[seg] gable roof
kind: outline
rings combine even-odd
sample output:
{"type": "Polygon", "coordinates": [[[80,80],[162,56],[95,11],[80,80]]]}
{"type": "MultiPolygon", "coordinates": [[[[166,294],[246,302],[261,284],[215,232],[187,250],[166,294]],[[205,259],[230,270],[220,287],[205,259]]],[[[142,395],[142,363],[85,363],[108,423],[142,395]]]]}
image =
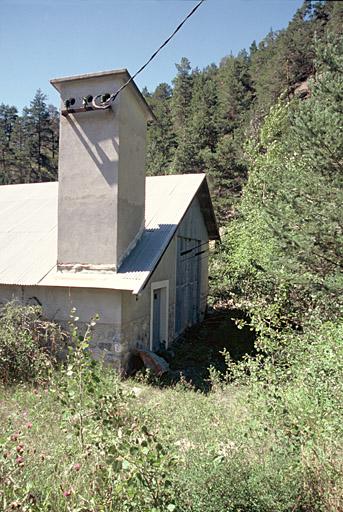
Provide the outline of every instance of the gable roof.
{"type": "Polygon", "coordinates": [[[146,181],[146,223],[144,232],[137,244],[124,261],[118,272],[57,272],[56,266],[57,256],[57,216],[58,182],[0,186],[0,263],[0,284],[35,286],[52,286],[101,288],[127,290],[138,293],[142,290],[168,246],[176,230],[196,195],[197,195],[208,231],[210,239],[220,239],[204,173],[150,177],[146,181]]]}

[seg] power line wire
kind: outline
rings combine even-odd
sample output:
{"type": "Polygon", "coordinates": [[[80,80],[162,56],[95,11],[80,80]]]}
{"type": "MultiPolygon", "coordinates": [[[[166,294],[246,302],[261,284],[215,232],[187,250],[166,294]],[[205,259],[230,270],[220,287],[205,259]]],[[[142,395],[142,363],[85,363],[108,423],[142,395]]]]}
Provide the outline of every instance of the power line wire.
{"type": "MultiPolygon", "coordinates": [[[[184,263],[184,262],[209,252],[209,249],[205,249],[205,250],[198,252],[193,255],[186,258],[180,259],[180,263],[184,263]]],[[[199,258],[199,261],[204,258],[202,257],[203,258],[199,258]]]]}
{"type": "Polygon", "coordinates": [[[204,245],[208,244],[208,241],[204,242],[195,246],[194,246],[191,248],[187,250],[186,250],[180,252],[180,256],[182,256],[192,252],[193,250],[203,246],[204,245]]]}
{"type": "Polygon", "coordinates": [[[93,98],[92,103],[93,107],[99,109],[103,109],[108,107],[110,103],[114,101],[121,91],[131,83],[135,78],[138,74],[142,72],[157,55],[170,41],[182,27],[185,23],[196,11],[204,2],[206,0],[200,0],[187,15],[180,23],[173,32],[160,46],[151,56],[145,64],[139,68],[137,72],[114,93],[104,102],[102,102],[102,105],[97,104],[96,101],[102,95],[98,95],[93,98]]]}

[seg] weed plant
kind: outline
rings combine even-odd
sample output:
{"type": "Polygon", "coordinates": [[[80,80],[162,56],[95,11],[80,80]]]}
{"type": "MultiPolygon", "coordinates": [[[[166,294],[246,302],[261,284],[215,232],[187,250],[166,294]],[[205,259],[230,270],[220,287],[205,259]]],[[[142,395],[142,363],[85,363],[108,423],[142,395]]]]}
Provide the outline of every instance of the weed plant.
{"type": "Polygon", "coordinates": [[[211,392],[204,394],[183,378],[177,385],[159,387],[147,380],[121,382],[115,372],[91,359],[89,349],[93,320],[85,333],[80,335],[74,314],[70,325],[73,341],[65,365],[51,372],[50,379],[39,386],[23,383],[0,389],[0,510],[34,512],[103,512],[108,511],[131,512],[339,512],[342,508],[342,422],[343,326],[339,323],[318,324],[315,331],[274,331],[266,327],[256,341],[257,355],[235,362],[224,352],[227,370],[223,375],[210,369],[211,392]]]}
{"type": "Polygon", "coordinates": [[[149,429],[130,409],[130,396],[123,389],[115,372],[107,369],[92,359],[89,352],[89,344],[94,321],[91,321],[84,335],[79,334],[73,314],[71,325],[72,343],[66,363],[52,375],[48,386],[38,390],[25,385],[19,386],[14,390],[3,389],[0,443],[0,511],[20,510],[29,512],[42,511],[119,511],[126,512],[139,510],[149,512],[166,510],[171,512],[176,509],[171,490],[176,459],[165,442],[161,443],[155,430],[149,429]]]}
{"type": "Polygon", "coordinates": [[[58,324],[45,320],[42,316],[41,306],[35,305],[29,305],[23,306],[13,301],[4,305],[0,310],[0,383],[7,385],[20,382],[31,382],[42,383],[48,379],[51,371],[64,348],[67,335],[58,324]]]}

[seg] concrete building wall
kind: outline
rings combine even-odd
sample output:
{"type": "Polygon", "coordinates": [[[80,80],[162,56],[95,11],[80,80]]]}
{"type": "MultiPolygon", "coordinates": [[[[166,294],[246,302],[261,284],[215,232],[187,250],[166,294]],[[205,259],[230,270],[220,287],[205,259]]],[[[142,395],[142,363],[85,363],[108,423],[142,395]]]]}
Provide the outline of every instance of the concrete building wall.
{"type": "MultiPolygon", "coordinates": [[[[115,266],[117,258],[116,249],[117,220],[116,216],[117,206],[119,145],[119,123],[116,115],[118,108],[117,104],[112,110],[79,113],[75,115],[60,116],[59,167],[58,228],[58,261],[59,265],[86,264],[115,266]]],[[[79,97],[110,92],[116,87],[120,86],[121,82],[105,76],[102,80],[96,79],[66,81],[58,85],[61,95],[63,109],[65,100],[72,97],[79,97]]]]}
{"type": "Polygon", "coordinates": [[[168,281],[168,343],[174,340],[175,302],[175,285],[176,257],[176,241],[174,238],[168,247],[155,271],[151,277],[143,291],[137,297],[130,292],[123,292],[122,308],[123,334],[122,342],[123,344],[123,351],[127,354],[129,350],[136,347],[150,349],[150,334],[152,287],[154,284],[168,281]]]}
{"type": "MultiPolygon", "coordinates": [[[[129,86],[118,97],[109,109],[68,114],[60,117],[59,175],[58,224],[58,263],[60,269],[81,265],[87,266],[117,268],[144,225],[146,131],[147,113],[129,86]]],[[[123,84],[123,78],[119,73],[96,76],[83,76],[52,81],[61,94],[63,110],[65,101],[70,98],[75,98],[75,108],[82,106],[81,98],[90,95],[94,97],[100,94],[113,93],[123,84]]]]}
{"type": "Polygon", "coordinates": [[[129,89],[126,87],[120,95],[119,120],[119,141],[120,145],[119,160],[118,189],[117,220],[117,253],[118,265],[136,242],[141,232],[144,228],[145,220],[145,184],[146,132],[146,114],[143,110],[141,104],[133,100],[129,89]]]}
{"type": "Polygon", "coordinates": [[[175,338],[176,285],[177,238],[179,236],[199,240],[202,245],[199,251],[205,250],[204,254],[199,256],[201,268],[200,303],[200,319],[204,316],[206,310],[208,289],[208,253],[207,249],[208,235],[205,223],[200,209],[199,200],[195,198],[180,225],[174,237],[163,256],[158,266],[144,289],[139,296],[135,296],[130,292],[123,292],[122,311],[123,332],[122,343],[123,356],[125,360],[130,349],[137,347],[150,349],[152,288],[158,283],[168,282],[168,343],[170,344],[175,338]]]}
{"type": "Polygon", "coordinates": [[[94,356],[119,367],[120,361],[120,341],[122,336],[121,325],[122,312],[121,305],[121,291],[110,290],[79,288],[47,287],[33,286],[12,286],[0,285],[0,304],[15,299],[23,303],[42,304],[44,316],[59,323],[67,329],[71,309],[76,307],[76,314],[79,318],[78,325],[81,333],[85,331],[87,322],[97,313],[99,317],[93,332],[91,346],[94,356]]]}
{"type": "Polygon", "coordinates": [[[86,324],[95,313],[100,316],[94,331],[92,349],[96,358],[103,358],[115,366],[126,365],[130,350],[135,347],[150,348],[151,344],[151,305],[154,288],[167,285],[168,295],[168,333],[167,340],[169,344],[175,339],[176,285],[177,237],[180,236],[194,240],[199,240],[202,245],[198,251],[207,251],[198,257],[201,259],[200,318],[205,314],[208,288],[208,253],[207,249],[208,235],[197,197],[195,198],[176,232],[176,233],[143,291],[137,296],[128,291],[97,289],[30,286],[25,287],[0,285],[0,302],[5,302],[14,298],[24,303],[36,303],[36,298],[42,304],[44,315],[51,320],[55,320],[66,327],[71,309],[75,306],[79,319],[80,330],[85,329],[86,324]]]}

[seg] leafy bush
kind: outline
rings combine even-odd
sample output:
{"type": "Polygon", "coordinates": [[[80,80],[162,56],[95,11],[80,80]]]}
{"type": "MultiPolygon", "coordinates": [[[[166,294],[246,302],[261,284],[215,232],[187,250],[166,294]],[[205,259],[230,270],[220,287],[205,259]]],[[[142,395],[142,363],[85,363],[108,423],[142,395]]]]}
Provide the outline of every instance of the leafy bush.
{"type": "Polygon", "coordinates": [[[277,331],[271,345],[272,330],[266,330],[257,342],[258,356],[234,364],[226,354],[229,369],[227,381],[217,382],[212,393],[204,394],[184,385],[160,389],[143,383],[120,382],[116,373],[89,358],[88,340],[73,329],[74,344],[64,367],[53,374],[53,383],[43,390],[19,386],[3,392],[0,419],[3,429],[0,433],[0,509],[7,511],[17,508],[29,512],[97,511],[251,512],[331,512],[341,510],[343,488],[341,407],[343,392],[343,325],[329,322],[315,325],[316,332],[277,331]],[[132,385],[141,387],[137,399],[129,392],[132,385]]]}
{"type": "Polygon", "coordinates": [[[72,340],[67,361],[52,376],[52,381],[47,389],[44,403],[49,402],[50,410],[46,410],[42,403],[35,403],[34,411],[40,411],[40,415],[19,429],[15,425],[11,415],[6,431],[0,434],[0,510],[18,509],[32,512],[41,511],[111,511],[126,512],[135,511],[152,512],[172,511],[177,508],[173,502],[172,481],[176,460],[166,441],[160,443],[157,432],[146,427],[142,418],[133,415],[130,409],[131,397],[125,393],[116,373],[102,366],[91,358],[89,351],[92,321],[85,335],[80,335],[74,321],[71,325],[72,340]],[[46,433],[42,448],[38,449],[41,436],[35,435],[35,428],[46,425],[47,417],[52,434],[46,433]]]}
{"type": "Polygon", "coordinates": [[[4,384],[27,381],[38,382],[46,379],[55,361],[57,355],[64,345],[66,335],[58,325],[43,319],[41,307],[29,305],[25,306],[15,302],[11,302],[4,305],[0,311],[0,382],[4,384]]]}
{"type": "Polygon", "coordinates": [[[250,312],[254,308],[266,313],[266,320],[278,311],[286,323],[301,325],[316,316],[326,319],[339,318],[342,305],[342,271],[343,239],[341,205],[343,201],[342,161],[343,153],[343,133],[341,119],[343,88],[342,74],[343,66],[343,38],[325,43],[317,48],[316,74],[310,82],[311,96],[304,101],[294,99],[288,103],[281,101],[272,108],[261,129],[258,138],[247,145],[247,151],[250,161],[249,177],[240,206],[240,218],[229,225],[223,238],[224,244],[213,264],[213,292],[215,296],[232,295],[250,312]]]}
{"type": "Polygon", "coordinates": [[[150,425],[159,424],[161,432],[173,437],[182,461],[178,468],[179,487],[182,491],[177,502],[181,510],[196,512],[333,512],[341,509],[343,496],[343,476],[342,457],[343,431],[341,419],[341,406],[343,395],[343,323],[327,323],[313,325],[313,330],[297,332],[291,329],[273,334],[271,327],[256,343],[259,356],[246,358],[243,362],[234,363],[226,353],[229,370],[225,380],[215,382],[214,391],[206,396],[178,386],[172,389],[156,392],[156,398],[151,397],[152,389],[146,391],[140,404],[132,405],[141,412],[144,408],[150,425]],[[151,404],[145,405],[148,396],[151,404]]]}

